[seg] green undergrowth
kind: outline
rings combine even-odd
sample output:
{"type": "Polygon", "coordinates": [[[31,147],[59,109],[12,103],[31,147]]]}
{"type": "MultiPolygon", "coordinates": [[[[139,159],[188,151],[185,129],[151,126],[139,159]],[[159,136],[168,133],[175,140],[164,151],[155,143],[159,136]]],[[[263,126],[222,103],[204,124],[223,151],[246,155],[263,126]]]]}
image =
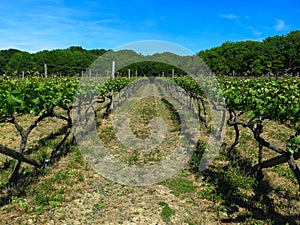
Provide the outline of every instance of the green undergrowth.
{"type": "Polygon", "coordinates": [[[159,204],[162,208],[161,216],[164,222],[168,224],[170,224],[171,220],[170,219],[173,214],[175,214],[176,211],[170,208],[170,206],[165,202],[159,202],[159,204]]]}

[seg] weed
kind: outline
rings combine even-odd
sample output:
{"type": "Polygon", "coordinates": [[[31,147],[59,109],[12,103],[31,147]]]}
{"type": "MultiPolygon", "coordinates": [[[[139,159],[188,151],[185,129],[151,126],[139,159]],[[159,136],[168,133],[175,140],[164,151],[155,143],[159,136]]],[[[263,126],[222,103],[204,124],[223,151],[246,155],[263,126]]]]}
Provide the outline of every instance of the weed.
{"type": "Polygon", "coordinates": [[[278,173],[289,180],[295,183],[296,184],[298,184],[298,182],[296,178],[295,177],[294,173],[288,168],[286,168],[281,165],[277,165],[273,167],[272,170],[273,171],[278,173]]]}
{"type": "Polygon", "coordinates": [[[187,179],[181,178],[176,178],[172,179],[169,179],[165,181],[161,182],[161,184],[166,185],[171,191],[175,196],[179,196],[181,195],[195,192],[195,191],[197,187],[195,186],[194,185],[193,181],[187,179]]]}
{"type": "Polygon", "coordinates": [[[40,148],[39,149],[37,152],[36,160],[37,159],[39,161],[45,160],[48,156],[47,149],[48,151],[48,146],[44,146],[40,148]]]}
{"type": "Polygon", "coordinates": [[[189,161],[189,165],[191,170],[192,171],[196,173],[197,173],[199,169],[199,165],[202,158],[202,156],[205,151],[205,149],[206,143],[199,141],[197,145],[196,149],[191,157],[189,161]]]}
{"type": "Polygon", "coordinates": [[[80,182],[84,182],[84,178],[82,174],[82,173],[79,172],[77,175],[78,181],[80,182]]]}
{"type": "Polygon", "coordinates": [[[172,221],[170,219],[173,214],[175,214],[175,210],[171,209],[167,203],[165,202],[159,202],[159,205],[163,207],[162,209],[161,216],[164,222],[168,224],[172,221]]]}
{"type": "Polygon", "coordinates": [[[61,194],[47,193],[37,193],[35,197],[35,201],[37,205],[43,206],[50,205],[55,207],[60,205],[60,202],[64,201],[64,199],[61,194]]]}
{"type": "Polygon", "coordinates": [[[35,207],[34,212],[38,214],[42,214],[44,211],[44,207],[42,205],[38,205],[40,206],[35,207]]]}
{"type": "Polygon", "coordinates": [[[206,188],[198,192],[199,196],[203,198],[214,202],[218,202],[222,200],[221,196],[219,196],[216,192],[215,188],[209,187],[206,188]]]}
{"type": "Polygon", "coordinates": [[[12,203],[15,204],[15,208],[18,210],[28,212],[30,207],[26,199],[21,199],[15,196],[13,196],[12,199],[12,203]]]}
{"type": "Polygon", "coordinates": [[[193,222],[188,220],[185,220],[184,223],[187,223],[189,225],[197,225],[193,222]]]}

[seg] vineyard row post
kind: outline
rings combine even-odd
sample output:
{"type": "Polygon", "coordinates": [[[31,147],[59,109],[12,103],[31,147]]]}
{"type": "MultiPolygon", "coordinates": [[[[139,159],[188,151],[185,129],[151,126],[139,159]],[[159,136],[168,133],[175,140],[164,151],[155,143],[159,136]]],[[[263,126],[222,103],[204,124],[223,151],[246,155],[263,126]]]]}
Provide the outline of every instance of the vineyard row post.
{"type": "MultiPolygon", "coordinates": [[[[112,79],[116,78],[115,77],[115,61],[112,61],[112,79]]],[[[113,97],[114,93],[112,90],[111,95],[112,95],[111,102],[111,108],[109,109],[113,110],[114,96],[113,97]]]]}
{"type": "Polygon", "coordinates": [[[46,79],[48,74],[47,71],[47,65],[48,64],[44,63],[44,74],[46,79]]]}

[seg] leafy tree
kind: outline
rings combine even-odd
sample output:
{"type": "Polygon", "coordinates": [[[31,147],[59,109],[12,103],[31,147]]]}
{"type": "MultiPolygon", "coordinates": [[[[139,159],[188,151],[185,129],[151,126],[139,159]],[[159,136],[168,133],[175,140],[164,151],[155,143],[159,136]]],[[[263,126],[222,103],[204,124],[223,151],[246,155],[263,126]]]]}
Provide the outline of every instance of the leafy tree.
{"type": "Polygon", "coordinates": [[[1,50],[0,53],[0,75],[4,74],[6,69],[6,65],[9,61],[12,56],[13,55],[18,52],[20,52],[20,50],[14,49],[10,49],[6,50],[1,50]]]}
{"type": "Polygon", "coordinates": [[[224,42],[221,46],[199,52],[198,54],[208,65],[213,72],[225,75],[263,75],[271,73],[276,74],[284,74],[286,73],[295,74],[300,72],[300,30],[295,30],[286,35],[276,36],[267,38],[261,42],[257,41],[224,42]]]}
{"type": "Polygon", "coordinates": [[[31,54],[27,52],[18,52],[13,55],[12,55],[10,59],[6,65],[6,71],[8,74],[21,75],[22,71],[23,71],[28,74],[32,73],[37,71],[37,64],[35,63],[31,54]]]}

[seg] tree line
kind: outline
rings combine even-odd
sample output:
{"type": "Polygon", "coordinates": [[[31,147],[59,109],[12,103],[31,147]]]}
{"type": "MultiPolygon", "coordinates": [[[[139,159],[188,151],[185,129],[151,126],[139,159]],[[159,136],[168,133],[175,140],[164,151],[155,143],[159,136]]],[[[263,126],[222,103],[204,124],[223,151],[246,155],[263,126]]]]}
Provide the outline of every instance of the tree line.
{"type": "Polygon", "coordinates": [[[0,53],[0,75],[6,74],[12,76],[19,76],[24,72],[26,77],[26,75],[36,74],[37,75],[44,73],[45,71],[44,65],[47,64],[47,72],[52,75],[58,75],[71,76],[79,74],[83,71],[90,66],[90,64],[96,60],[100,55],[101,55],[108,51],[103,49],[86,50],[79,46],[72,46],[72,47],[65,49],[46,50],[40,51],[36,53],[31,53],[15,49],[1,50],[0,53]]]}
{"type": "MultiPolygon", "coordinates": [[[[279,35],[267,38],[262,41],[246,41],[232,42],[228,41],[217,47],[201,51],[197,54],[208,65],[212,72],[222,75],[241,76],[257,76],[268,75],[272,76],[288,74],[295,75],[299,75],[300,71],[300,31],[296,30],[284,35],[279,35]]],[[[70,76],[79,75],[84,71],[100,56],[109,51],[104,49],[86,50],[79,46],[73,46],[67,49],[45,50],[35,53],[31,53],[16,49],[0,50],[0,76],[4,74],[12,76],[16,76],[33,74],[40,75],[45,71],[44,65],[47,64],[47,72],[52,75],[59,75],[70,76]]],[[[182,72],[173,66],[164,64],[160,62],[140,62],[133,65],[129,65],[119,71],[124,76],[129,68],[133,72],[138,70],[139,75],[147,74],[156,75],[164,73],[169,77],[173,68],[176,74],[182,74],[182,72]]],[[[137,57],[138,53],[130,51],[128,57],[137,57]]],[[[168,53],[162,53],[160,57],[168,57],[168,53]]]]}
{"type": "Polygon", "coordinates": [[[205,61],[212,71],[218,74],[225,75],[255,76],[270,75],[285,75],[283,74],[299,75],[300,69],[300,30],[296,30],[284,35],[279,35],[267,38],[262,41],[254,41],[224,42],[221,46],[202,51],[197,54],[205,61]]]}

